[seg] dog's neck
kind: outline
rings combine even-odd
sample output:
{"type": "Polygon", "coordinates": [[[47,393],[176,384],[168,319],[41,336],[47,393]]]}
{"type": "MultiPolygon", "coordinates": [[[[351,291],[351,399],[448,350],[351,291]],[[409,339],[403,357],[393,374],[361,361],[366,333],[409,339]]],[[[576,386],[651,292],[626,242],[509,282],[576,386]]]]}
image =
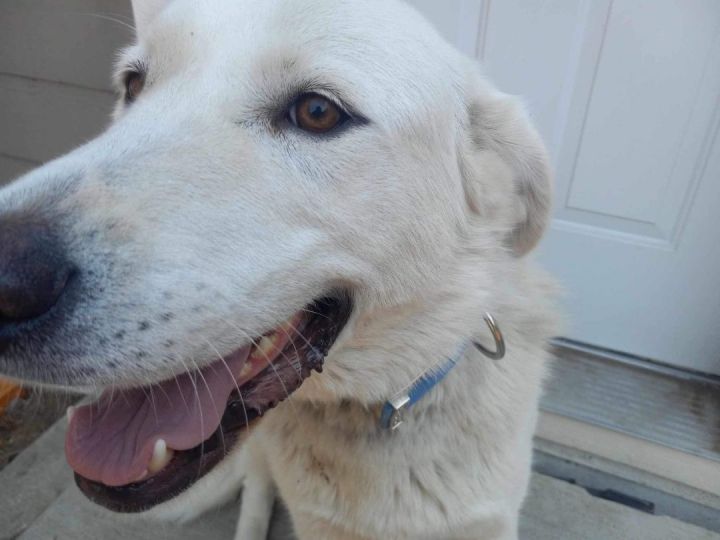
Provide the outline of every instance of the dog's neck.
{"type": "Polygon", "coordinates": [[[479,264],[477,257],[468,256],[450,266],[437,283],[427,287],[407,301],[388,307],[375,302],[359,302],[349,323],[327,359],[323,375],[311,377],[297,395],[300,398],[337,403],[344,398],[368,405],[381,404],[409,385],[424,373],[442,363],[455,352],[461,343],[471,337],[477,337],[491,349],[493,344],[484,321],[485,312],[492,312],[504,323],[499,300],[503,295],[504,282],[513,271],[494,272],[491,264],[479,264]]]}
{"type": "Polygon", "coordinates": [[[364,415],[365,421],[378,425],[382,405],[426,372],[444,363],[464,340],[475,338],[492,351],[495,345],[484,321],[485,312],[490,312],[496,317],[506,336],[509,357],[497,365],[477,351],[468,351],[452,373],[415,406],[408,418],[422,416],[440,399],[455,401],[451,390],[460,378],[472,385],[480,385],[493,370],[515,369],[514,350],[527,350],[529,344],[541,343],[555,333],[555,320],[538,315],[552,311],[547,308],[548,298],[554,295],[554,287],[535,271],[527,273],[525,260],[512,260],[495,253],[496,258],[503,257],[502,264],[492,265],[487,254],[468,255],[450,271],[434,291],[396,307],[363,309],[355,314],[342,338],[326,361],[325,373],[310,378],[296,395],[299,401],[307,399],[313,404],[333,407],[340,411],[353,410],[351,422],[357,422],[359,415],[364,415]],[[484,264],[479,264],[478,257],[483,257],[484,264]],[[479,276],[479,267],[484,274],[479,276]]]}

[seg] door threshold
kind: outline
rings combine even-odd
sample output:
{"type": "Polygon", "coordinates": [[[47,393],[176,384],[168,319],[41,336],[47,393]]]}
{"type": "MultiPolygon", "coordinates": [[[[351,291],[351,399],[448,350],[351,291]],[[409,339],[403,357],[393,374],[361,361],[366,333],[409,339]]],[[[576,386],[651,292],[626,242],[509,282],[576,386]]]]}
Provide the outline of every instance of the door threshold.
{"type": "Polygon", "coordinates": [[[594,497],[625,506],[632,510],[656,516],[662,516],[694,525],[703,529],[720,533],[720,497],[705,493],[651,474],[636,470],[559,445],[536,439],[533,464],[533,469],[537,473],[581,487],[594,497]]]}
{"type": "Polygon", "coordinates": [[[542,400],[538,434],[541,438],[662,476],[711,493],[717,492],[720,485],[720,378],[682,370],[558,339],[553,348],[555,363],[542,400]]]}
{"type": "Polygon", "coordinates": [[[552,378],[548,381],[541,406],[543,410],[610,429],[720,463],[720,377],[696,373],[558,339],[553,348],[555,359],[552,378]]]}

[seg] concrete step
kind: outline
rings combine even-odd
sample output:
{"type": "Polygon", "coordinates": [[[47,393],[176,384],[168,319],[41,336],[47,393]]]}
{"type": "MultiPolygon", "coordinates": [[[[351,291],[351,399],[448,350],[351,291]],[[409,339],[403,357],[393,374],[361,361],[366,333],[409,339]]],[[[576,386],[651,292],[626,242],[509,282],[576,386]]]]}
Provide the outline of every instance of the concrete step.
{"type": "MultiPolygon", "coordinates": [[[[112,540],[116,539],[153,540],[160,538],[187,540],[232,539],[238,510],[235,504],[212,512],[192,524],[184,525],[163,525],[105,511],[89,503],[75,487],[68,468],[64,461],[63,440],[65,424],[63,419],[0,473],[0,539],[45,540],[49,538],[60,540],[112,540]]],[[[671,518],[654,516],[611,502],[593,497],[582,488],[535,473],[532,480],[531,490],[522,514],[520,537],[524,540],[719,540],[720,535],[671,518]]],[[[270,540],[291,540],[290,525],[286,513],[277,507],[270,540]]]]}

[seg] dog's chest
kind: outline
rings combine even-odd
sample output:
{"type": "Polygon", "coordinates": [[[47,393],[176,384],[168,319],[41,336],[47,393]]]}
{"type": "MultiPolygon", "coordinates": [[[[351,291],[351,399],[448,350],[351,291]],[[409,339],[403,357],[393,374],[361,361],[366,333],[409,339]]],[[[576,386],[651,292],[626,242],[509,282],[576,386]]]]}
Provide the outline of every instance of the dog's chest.
{"type": "Polygon", "coordinates": [[[424,448],[406,437],[399,437],[378,429],[375,418],[360,419],[351,413],[330,418],[328,411],[314,411],[284,407],[267,417],[261,433],[261,443],[280,494],[292,514],[299,512],[323,519],[330,519],[364,531],[378,527],[377,537],[386,537],[389,530],[407,531],[408,527],[417,528],[418,534],[413,538],[423,538],[428,533],[458,519],[467,501],[483,499],[482,478],[468,478],[468,463],[446,455],[447,448],[440,444],[426,444],[424,448]],[[383,523],[378,522],[378,515],[383,515],[383,523]]]}

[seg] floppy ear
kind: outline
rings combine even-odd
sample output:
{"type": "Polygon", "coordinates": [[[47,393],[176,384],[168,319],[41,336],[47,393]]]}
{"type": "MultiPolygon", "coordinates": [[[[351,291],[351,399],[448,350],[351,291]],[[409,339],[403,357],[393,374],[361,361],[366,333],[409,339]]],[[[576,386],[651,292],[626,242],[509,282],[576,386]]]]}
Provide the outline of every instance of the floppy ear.
{"type": "Polygon", "coordinates": [[[171,0],[132,0],[132,6],[136,29],[138,35],[142,35],[147,27],[157,15],[171,0]]]}
{"type": "Polygon", "coordinates": [[[519,256],[525,255],[537,245],[549,222],[552,203],[552,182],[548,158],[543,143],[517,99],[497,91],[475,73],[470,82],[471,89],[466,93],[467,115],[465,128],[466,132],[460,152],[466,194],[472,210],[497,222],[507,231],[506,238],[509,247],[519,256]]]}

